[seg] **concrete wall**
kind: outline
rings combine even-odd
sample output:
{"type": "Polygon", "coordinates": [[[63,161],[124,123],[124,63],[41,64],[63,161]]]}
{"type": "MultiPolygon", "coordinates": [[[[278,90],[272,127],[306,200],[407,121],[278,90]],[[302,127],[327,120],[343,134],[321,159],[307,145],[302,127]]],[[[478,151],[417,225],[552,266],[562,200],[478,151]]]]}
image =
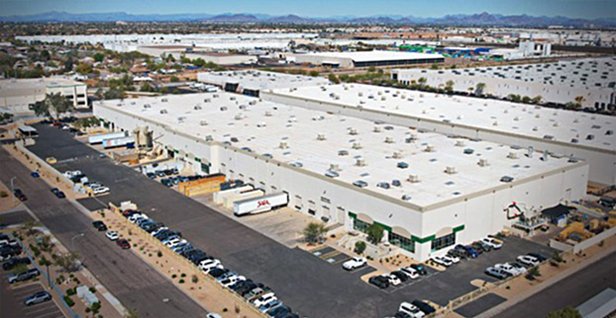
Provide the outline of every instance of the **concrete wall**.
{"type": "Polygon", "coordinates": [[[18,114],[22,113],[33,113],[29,108],[30,105],[34,103],[45,99],[46,94],[51,94],[60,93],[64,96],[72,96],[70,100],[75,108],[88,108],[87,97],[87,87],[84,83],[83,85],[75,85],[42,87],[34,88],[30,90],[22,90],[24,93],[20,95],[10,96],[0,96],[0,107],[4,108],[8,111],[18,114]]]}
{"type": "Polygon", "coordinates": [[[281,95],[267,91],[262,91],[260,97],[264,100],[329,112],[374,121],[380,121],[408,127],[414,127],[440,133],[457,135],[485,140],[503,144],[525,147],[533,146],[536,151],[546,150],[566,156],[571,156],[585,160],[590,164],[589,180],[608,185],[616,185],[616,151],[611,151],[554,141],[549,141],[544,139],[500,132],[486,129],[441,122],[441,121],[428,120],[415,117],[399,115],[393,115],[387,112],[352,107],[334,103],[311,100],[304,98],[281,95]]]}

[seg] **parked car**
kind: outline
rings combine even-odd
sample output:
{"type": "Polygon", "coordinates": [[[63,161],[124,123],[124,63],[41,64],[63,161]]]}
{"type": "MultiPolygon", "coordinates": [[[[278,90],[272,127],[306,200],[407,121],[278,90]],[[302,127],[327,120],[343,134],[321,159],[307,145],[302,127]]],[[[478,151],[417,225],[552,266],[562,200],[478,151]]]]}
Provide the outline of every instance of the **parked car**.
{"type": "Polygon", "coordinates": [[[421,310],[425,315],[428,315],[435,312],[436,310],[435,308],[428,304],[422,301],[418,300],[413,300],[411,303],[421,310]]]}
{"type": "Polygon", "coordinates": [[[33,178],[39,178],[40,176],[41,175],[37,172],[32,172],[31,175],[33,178]]]}
{"type": "Polygon", "coordinates": [[[161,184],[162,184],[167,187],[171,187],[173,186],[173,182],[169,179],[165,178],[160,180],[161,184]]]}
{"type": "Polygon", "coordinates": [[[485,272],[487,275],[495,277],[499,279],[505,279],[511,276],[510,274],[505,271],[501,269],[498,269],[494,267],[488,267],[485,272]]]}
{"type": "Polygon", "coordinates": [[[4,270],[8,271],[21,264],[29,265],[31,262],[30,258],[26,257],[21,257],[23,258],[11,258],[3,263],[2,266],[3,270],[4,270]]]}
{"type": "Polygon", "coordinates": [[[539,264],[541,262],[537,258],[530,255],[521,255],[517,257],[517,261],[525,265],[530,266],[535,266],[539,264]]]}
{"type": "Polygon", "coordinates": [[[267,293],[262,295],[253,301],[253,305],[258,308],[271,301],[276,300],[277,300],[277,298],[273,292],[269,292],[267,293]]]}
{"type": "Polygon", "coordinates": [[[381,275],[385,277],[389,280],[389,284],[395,286],[400,285],[402,282],[396,275],[388,274],[381,275]]]}
{"type": "Polygon", "coordinates": [[[108,187],[102,186],[100,187],[98,187],[92,188],[92,193],[96,195],[102,194],[110,192],[110,189],[108,187]]]}
{"type": "Polygon", "coordinates": [[[527,253],[528,256],[531,256],[535,258],[541,262],[546,261],[547,259],[546,257],[538,253],[527,253]]]}
{"type": "Polygon", "coordinates": [[[450,261],[452,264],[456,264],[460,262],[460,258],[452,255],[447,254],[441,257],[446,261],[450,261]]]}
{"type": "Polygon", "coordinates": [[[206,316],[206,318],[222,318],[222,316],[216,313],[208,313],[206,316]]]}
{"type": "Polygon", "coordinates": [[[452,257],[455,257],[461,260],[465,259],[467,258],[466,254],[467,253],[456,249],[452,249],[448,251],[447,254],[448,255],[452,257]]]}
{"type": "Polygon", "coordinates": [[[397,277],[401,282],[405,282],[412,278],[411,277],[411,276],[400,270],[396,271],[391,272],[391,275],[393,275],[397,277]]]}
{"type": "Polygon", "coordinates": [[[433,256],[430,260],[437,264],[442,266],[447,267],[451,266],[453,263],[449,260],[443,257],[439,256],[433,256]]]}
{"type": "Polygon", "coordinates": [[[352,259],[347,261],[342,264],[342,267],[346,270],[350,271],[364,266],[367,264],[367,260],[365,258],[361,257],[353,257],[352,259]]]}
{"type": "Polygon", "coordinates": [[[402,312],[407,313],[409,317],[416,318],[421,318],[425,316],[425,313],[421,311],[418,307],[408,302],[402,302],[399,307],[398,312],[402,312]]]}
{"type": "Polygon", "coordinates": [[[276,317],[284,315],[292,312],[292,309],[288,306],[282,305],[275,308],[271,309],[266,312],[268,316],[272,317],[276,317]]]}
{"type": "Polygon", "coordinates": [[[57,188],[52,188],[51,191],[56,197],[61,199],[66,197],[64,193],[64,192],[57,188]]]}
{"type": "Polygon", "coordinates": [[[278,307],[283,305],[283,302],[279,300],[273,300],[259,307],[259,311],[263,312],[265,313],[271,309],[274,309],[278,307]]]}
{"type": "Polygon", "coordinates": [[[20,273],[16,274],[12,274],[8,276],[8,283],[11,284],[28,280],[32,278],[37,277],[41,274],[40,273],[38,269],[34,268],[35,269],[29,269],[20,273]]]}
{"type": "Polygon", "coordinates": [[[37,304],[44,302],[49,301],[53,298],[52,297],[47,291],[40,291],[28,297],[24,300],[24,304],[25,306],[29,306],[37,304]]]}
{"type": "Polygon", "coordinates": [[[503,243],[503,241],[494,238],[488,237],[481,239],[481,242],[490,246],[494,249],[499,249],[502,247],[503,243]]]}
{"type": "Polygon", "coordinates": [[[424,265],[422,264],[413,264],[409,266],[414,269],[419,273],[417,274],[424,276],[422,275],[427,275],[427,271],[424,265]]]}
{"type": "Polygon", "coordinates": [[[107,231],[107,226],[103,223],[105,222],[99,221],[96,221],[92,222],[93,227],[95,228],[99,231],[107,231]]]}
{"type": "Polygon", "coordinates": [[[116,242],[117,245],[123,249],[130,249],[130,242],[129,244],[128,240],[121,238],[123,239],[118,239],[116,242]]]}
{"type": "Polygon", "coordinates": [[[473,247],[469,246],[462,245],[458,245],[454,248],[457,250],[464,253],[467,257],[472,258],[476,258],[480,255],[479,254],[473,247]]]}
{"type": "Polygon", "coordinates": [[[419,278],[420,275],[418,271],[414,268],[410,266],[408,267],[406,267],[400,268],[400,272],[404,273],[406,275],[410,278],[412,279],[416,279],[419,278]]]}
{"type": "Polygon", "coordinates": [[[385,277],[378,275],[380,276],[374,276],[370,278],[368,282],[371,284],[376,286],[382,289],[388,288],[390,284],[389,281],[389,279],[385,277]]]}
{"type": "Polygon", "coordinates": [[[13,192],[14,196],[21,201],[26,201],[27,199],[26,195],[23,193],[21,189],[15,189],[13,192]]]}
{"type": "Polygon", "coordinates": [[[48,157],[44,160],[49,164],[55,164],[57,163],[57,159],[53,157],[48,157]]]}
{"type": "MultiPolygon", "coordinates": [[[[517,276],[523,274],[523,271],[515,267],[508,263],[500,263],[493,266],[495,267],[493,268],[504,271],[510,275],[511,276],[517,276]]],[[[524,273],[526,271],[524,268],[524,273]]]]}
{"type": "Polygon", "coordinates": [[[526,267],[525,267],[519,263],[515,262],[516,263],[510,263],[510,265],[520,272],[522,273],[520,274],[525,274],[527,271],[526,267]]]}
{"type": "Polygon", "coordinates": [[[106,234],[105,234],[108,239],[112,241],[115,241],[119,239],[119,236],[117,231],[107,231],[106,234]]]}
{"type": "Polygon", "coordinates": [[[145,174],[147,175],[146,176],[151,179],[155,179],[156,178],[156,174],[152,173],[153,172],[149,172],[145,174]]]}
{"type": "Polygon", "coordinates": [[[203,260],[199,265],[199,269],[200,269],[203,271],[208,271],[214,268],[218,267],[222,265],[220,261],[217,259],[205,259],[207,260],[203,260]]]}

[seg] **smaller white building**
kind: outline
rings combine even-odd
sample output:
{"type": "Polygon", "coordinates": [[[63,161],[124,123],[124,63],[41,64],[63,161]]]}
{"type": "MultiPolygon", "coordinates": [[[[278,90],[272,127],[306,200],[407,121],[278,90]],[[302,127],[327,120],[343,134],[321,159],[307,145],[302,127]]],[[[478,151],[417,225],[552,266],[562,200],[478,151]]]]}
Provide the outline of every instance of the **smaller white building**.
{"type": "Polygon", "coordinates": [[[287,58],[297,63],[307,63],[317,65],[346,68],[359,67],[388,66],[440,63],[444,63],[444,57],[439,54],[418,53],[414,52],[386,51],[380,51],[376,50],[374,51],[338,52],[321,52],[315,53],[295,54],[287,58]]]}
{"type": "Polygon", "coordinates": [[[10,79],[0,80],[0,110],[16,114],[29,114],[33,112],[28,107],[34,103],[45,99],[46,94],[51,94],[60,93],[73,103],[74,108],[88,108],[87,89],[87,85],[64,77],[50,77],[46,78],[22,79],[10,79]]]}

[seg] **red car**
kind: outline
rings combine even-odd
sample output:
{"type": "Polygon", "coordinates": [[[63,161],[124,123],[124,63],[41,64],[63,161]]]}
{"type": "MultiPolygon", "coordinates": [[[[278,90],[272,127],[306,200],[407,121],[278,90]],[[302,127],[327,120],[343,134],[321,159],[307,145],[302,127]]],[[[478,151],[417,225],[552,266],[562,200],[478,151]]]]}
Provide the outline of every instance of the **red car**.
{"type": "Polygon", "coordinates": [[[118,239],[115,243],[123,249],[130,249],[130,243],[125,239],[118,239]]]}

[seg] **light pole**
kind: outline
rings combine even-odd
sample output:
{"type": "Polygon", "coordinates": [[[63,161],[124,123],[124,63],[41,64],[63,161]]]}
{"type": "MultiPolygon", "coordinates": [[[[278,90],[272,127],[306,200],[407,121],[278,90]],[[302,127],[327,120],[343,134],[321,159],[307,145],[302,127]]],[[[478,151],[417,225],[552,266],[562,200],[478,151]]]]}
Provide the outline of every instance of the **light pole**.
{"type": "Polygon", "coordinates": [[[82,233],[81,233],[76,235],[71,238],[71,252],[74,252],[74,240],[77,238],[82,237],[86,234],[82,233]]]}
{"type": "Polygon", "coordinates": [[[15,176],[10,179],[11,191],[13,196],[13,200],[15,200],[16,199],[14,186],[14,181],[17,177],[15,176]]]}

